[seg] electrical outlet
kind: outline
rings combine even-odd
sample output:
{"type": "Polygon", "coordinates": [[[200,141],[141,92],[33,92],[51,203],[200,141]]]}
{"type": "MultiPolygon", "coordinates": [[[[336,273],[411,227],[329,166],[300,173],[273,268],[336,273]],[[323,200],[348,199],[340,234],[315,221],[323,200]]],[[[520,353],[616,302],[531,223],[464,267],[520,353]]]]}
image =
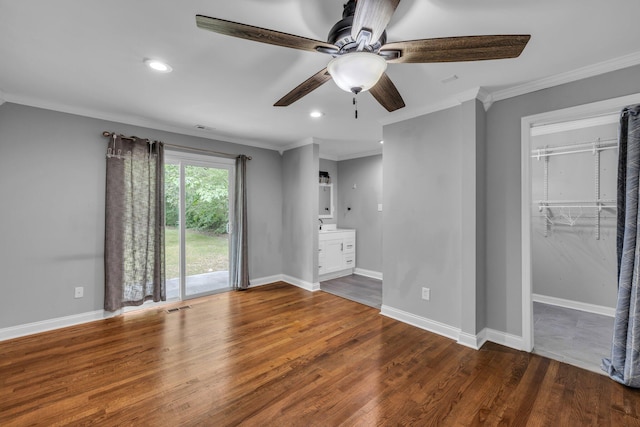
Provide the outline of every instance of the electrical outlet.
{"type": "Polygon", "coordinates": [[[84,289],[83,287],[75,287],[74,299],[75,298],[81,298],[83,297],[84,289]]]}
{"type": "Polygon", "coordinates": [[[422,299],[427,301],[430,300],[430,288],[427,288],[423,287],[422,290],[422,299]]]}

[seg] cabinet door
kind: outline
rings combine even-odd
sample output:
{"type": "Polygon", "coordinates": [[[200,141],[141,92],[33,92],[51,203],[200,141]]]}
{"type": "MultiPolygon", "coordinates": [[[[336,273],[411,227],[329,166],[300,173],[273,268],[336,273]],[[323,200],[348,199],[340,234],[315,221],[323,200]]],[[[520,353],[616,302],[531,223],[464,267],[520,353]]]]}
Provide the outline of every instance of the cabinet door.
{"type": "Polygon", "coordinates": [[[343,239],[333,239],[331,240],[326,240],[324,243],[324,254],[323,271],[327,273],[337,271],[343,269],[343,239]]]}

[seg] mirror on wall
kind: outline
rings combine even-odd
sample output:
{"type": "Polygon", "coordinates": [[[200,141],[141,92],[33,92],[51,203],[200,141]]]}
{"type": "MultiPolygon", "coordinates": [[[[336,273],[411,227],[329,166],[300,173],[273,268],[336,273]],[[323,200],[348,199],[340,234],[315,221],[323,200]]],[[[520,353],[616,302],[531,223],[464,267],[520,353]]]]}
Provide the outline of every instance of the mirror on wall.
{"type": "Polygon", "coordinates": [[[332,218],[334,209],[333,204],[333,199],[332,194],[333,184],[319,183],[319,218],[332,218]]]}

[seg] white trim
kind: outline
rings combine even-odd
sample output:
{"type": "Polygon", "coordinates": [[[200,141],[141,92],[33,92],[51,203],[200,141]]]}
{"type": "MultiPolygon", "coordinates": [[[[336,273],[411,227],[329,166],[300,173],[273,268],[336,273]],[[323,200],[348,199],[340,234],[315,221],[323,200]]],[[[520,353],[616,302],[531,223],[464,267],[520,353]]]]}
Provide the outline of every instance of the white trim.
{"type": "Polygon", "coordinates": [[[205,139],[226,142],[271,150],[277,151],[281,148],[271,144],[260,141],[235,137],[227,135],[218,135],[211,131],[205,130],[186,128],[170,125],[160,121],[146,119],[129,115],[113,113],[109,113],[77,106],[70,106],[63,104],[20,95],[4,94],[4,99],[8,102],[70,114],[137,126],[158,130],[197,137],[205,139]]]}
{"type": "Polygon", "coordinates": [[[530,171],[531,129],[535,126],[574,121],[587,118],[600,117],[617,113],[626,106],[640,102],[640,93],[596,102],[524,117],[521,120],[521,232],[522,248],[521,252],[522,290],[522,350],[530,352],[533,350],[532,273],[531,234],[531,175],[530,171]]]}
{"type": "Polygon", "coordinates": [[[564,84],[622,69],[640,64],[640,52],[636,52],[631,54],[583,67],[567,72],[528,82],[524,84],[501,90],[492,93],[491,96],[494,102],[510,98],[564,84]]]}
{"type": "Polygon", "coordinates": [[[118,312],[113,313],[101,310],[94,311],[39,321],[0,329],[0,341],[6,340],[67,327],[109,318],[121,314],[118,312]]]}
{"type": "Polygon", "coordinates": [[[388,306],[382,305],[381,310],[381,314],[394,319],[445,337],[455,340],[458,344],[478,350],[488,341],[521,351],[524,349],[523,341],[522,337],[491,329],[485,328],[476,335],[465,333],[457,328],[388,306]]]}
{"type": "Polygon", "coordinates": [[[304,280],[287,275],[282,275],[282,281],[283,281],[311,292],[320,291],[320,283],[318,282],[313,283],[305,281],[304,280]]]}
{"type": "Polygon", "coordinates": [[[523,350],[530,352],[533,350],[533,340],[532,303],[530,299],[532,289],[531,218],[530,206],[531,196],[531,165],[530,152],[531,146],[530,135],[531,123],[527,122],[525,118],[521,118],[521,125],[521,216],[521,239],[522,249],[521,253],[522,259],[521,263],[522,297],[521,305],[522,317],[522,330],[523,350]]]}
{"type": "Polygon", "coordinates": [[[191,164],[199,166],[205,166],[230,169],[231,166],[235,166],[235,160],[236,159],[218,156],[214,154],[201,154],[182,151],[181,150],[168,146],[165,149],[165,162],[172,163],[181,161],[188,162],[191,164]]]}
{"type": "Polygon", "coordinates": [[[536,302],[582,311],[611,317],[615,317],[616,308],[586,303],[554,297],[537,294],[533,293],[532,296],[532,300],[536,302]]]}
{"type": "Polygon", "coordinates": [[[282,274],[281,274],[276,275],[263,277],[262,278],[250,279],[250,286],[248,286],[252,288],[270,284],[277,282],[281,282],[285,281],[282,274]]]}
{"type": "Polygon", "coordinates": [[[377,121],[382,125],[388,125],[444,110],[462,105],[465,102],[477,99],[483,103],[485,111],[489,109],[493,102],[493,97],[481,87],[477,87],[466,91],[455,94],[438,102],[431,104],[410,109],[404,108],[385,116],[377,121]]]}
{"type": "Polygon", "coordinates": [[[469,334],[464,332],[460,332],[457,342],[459,344],[471,348],[475,350],[479,350],[486,340],[483,339],[480,334],[476,335],[469,334]]]}
{"type": "Polygon", "coordinates": [[[279,151],[281,155],[286,151],[297,148],[317,143],[314,137],[308,137],[301,140],[288,145],[287,146],[278,148],[278,152],[279,151]]]}
{"type": "Polygon", "coordinates": [[[382,305],[380,314],[394,319],[445,337],[458,341],[460,333],[460,329],[432,320],[398,309],[386,305],[382,305]]]}
{"type": "Polygon", "coordinates": [[[531,127],[531,136],[537,136],[562,132],[609,124],[618,123],[619,119],[619,114],[609,114],[611,115],[606,115],[576,120],[557,123],[535,126],[531,127]]]}
{"type": "Polygon", "coordinates": [[[459,100],[454,97],[450,97],[439,102],[420,107],[409,109],[407,107],[400,109],[382,118],[377,122],[384,126],[422,116],[455,107],[461,104],[459,100]]]}
{"type": "Polygon", "coordinates": [[[325,281],[348,276],[354,274],[354,269],[350,268],[349,269],[341,270],[324,274],[320,275],[319,276],[319,281],[325,281]]]}
{"type": "Polygon", "coordinates": [[[372,156],[381,155],[382,155],[383,152],[381,147],[380,149],[378,149],[362,152],[341,156],[337,156],[337,161],[351,160],[352,159],[368,157],[372,156]]]}
{"type": "Polygon", "coordinates": [[[479,335],[483,335],[485,337],[485,341],[490,341],[495,343],[501,345],[512,348],[516,350],[523,351],[527,351],[524,347],[524,342],[522,337],[495,330],[489,328],[485,328],[479,335]]]}
{"type": "Polygon", "coordinates": [[[356,268],[355,267],[354,274],[363,276],[376,279],[383,280],[383,274],[384,273],[371,270],[368,270],[360,268],[356,268]]]}

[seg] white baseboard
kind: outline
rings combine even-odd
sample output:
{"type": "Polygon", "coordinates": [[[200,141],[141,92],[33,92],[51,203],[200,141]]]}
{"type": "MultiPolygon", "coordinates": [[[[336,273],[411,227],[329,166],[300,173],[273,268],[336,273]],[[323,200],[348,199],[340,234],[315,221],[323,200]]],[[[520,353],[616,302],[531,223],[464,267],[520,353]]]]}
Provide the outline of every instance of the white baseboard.
{"type": "Polygon", "coordinates": [[[478,336],[484,336],[484,340],[482,343],[489,341],[508,347],[515,349],[515,350],[524,351],[524,342],[522,337],[514,335],[504,332],[488,328],[484,328],[478,336]]]}
{"type": "Polygon", "coordinates": [[[537,294],[532,294],[533,301],[556,306],[602,315],[611,317],[615,317],[615,308],[580,302],[548,296],[537,294]]]}
{"type": "Polygon", "coordinates": [[[386,316],[420,328],[457,341],[460,334],[460,329],[420,316],[382,304],[381,310],[381,314],[386,316]]]}
{"type": "Polygon", "coordinates": [[[279,275],[268,276],[260,278],[252,279],[250,279],[250,288],[255,287],[261,286],[277,282],[284,281],[283,275],[281,274],[277,274],[279,275]]]}
{"type": "Polygon", "coordinates": [[[471,334],[460,331],[457,342],[459,344],[476,350],[480,349],[486,340],[481,339],[480,334],[476,335],[471,334]]]}
{"type": "Polygon", "coordinates": [[[351,269],[347,269],[333,272],[320,275],[319,277],[319,281],[325,281],[348,276],[354,274],[354,269],[350,268],[351,269]]]}
{"type": "Polygon", "coordinates": [[[120,313],[113,313],[101,310],[94,311],[56,318],[20,325],[0,329],[0,341],[11,339],[52,330],[81,324],[112,317],[120,313]]]}
{"type": "Polygon", "coordinates": [[[313,283],[305,281],[301,279],[286,275],[282,275],[282,280],[293,285],[312,292],[320,290],[320,282],[313,283]]]}
{"type": "Polygon", "coordinates": [[[360,268],[355,268],[354,273],[355,274],[359,275],[376,279],[383,280],[383,274],[384,273],[371,270],[362,269],[360,268]]]}
{"type": "Polygon", "coordinates": [[[522,337],[517,336],[487,328],[484,329],[476,335],[463,332],[458,328],[425,318],[408,312],[384,305],[381,306],[381,314],[386,316],[454,340],[459,344],[477,350],[481,348],[487,341],[489,341],[518,350],[523,350],[523,341],[522,337]]]}

